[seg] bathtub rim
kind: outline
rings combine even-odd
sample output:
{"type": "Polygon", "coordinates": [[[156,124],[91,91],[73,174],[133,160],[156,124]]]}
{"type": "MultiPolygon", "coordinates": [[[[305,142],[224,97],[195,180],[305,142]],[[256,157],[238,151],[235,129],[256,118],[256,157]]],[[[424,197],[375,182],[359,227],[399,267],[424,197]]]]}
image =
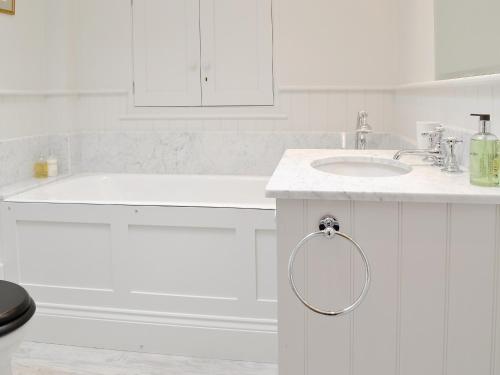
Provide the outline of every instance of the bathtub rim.
{"type": "MultiPolygon", "coordinates": [[[[268,201],[270,198],[264,198],[266,202],[226,202],[208,201],[204,202],[188,201],[181,201],[127,200],[106,201],[89,199],[64,199],[58,200],[18,198],[20,195],[53,185],[63,183],[70,180],[82,177],[117,176],[153,176],[157,177],[166,176],[172,177],[197,178],[203,177],[212,178],[235,178],[244,180],[267,179],[271,176],[226,175],[180,174],[149,174],[127,173],[74,173],[51,180],[47,180],[43,183],[27,187],[23,189],[4,196],[2,200],[7,203],[44,204],[72,205],[119,206],[137,207],[141,206],[152,207],[180,207],[213,208],[248,209],[276,211],[276,201],[268,201]]],[[[263,197],[265,197],[265,183],[263,186],[263,197]]]]}

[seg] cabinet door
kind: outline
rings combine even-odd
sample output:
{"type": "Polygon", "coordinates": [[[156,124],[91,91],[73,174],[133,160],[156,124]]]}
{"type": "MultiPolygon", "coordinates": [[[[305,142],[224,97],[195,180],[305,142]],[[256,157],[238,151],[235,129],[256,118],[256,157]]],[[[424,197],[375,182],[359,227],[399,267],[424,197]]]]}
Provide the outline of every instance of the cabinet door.
{"type": "Polygon", "coordinates": [[[201,38],[202,62],[201,73],[203,96],[203,105],[211,106],[224,105],[272,105],[274,100],[273,93],[272,22],[271,0],[201,0],[201,38]]]}
{"type": "Polygon", "coordinates": [[[135,92],[134,99],[136,106],[201,106],[200,62],[199,0],[133,0],[134,75],[135,92]]]}

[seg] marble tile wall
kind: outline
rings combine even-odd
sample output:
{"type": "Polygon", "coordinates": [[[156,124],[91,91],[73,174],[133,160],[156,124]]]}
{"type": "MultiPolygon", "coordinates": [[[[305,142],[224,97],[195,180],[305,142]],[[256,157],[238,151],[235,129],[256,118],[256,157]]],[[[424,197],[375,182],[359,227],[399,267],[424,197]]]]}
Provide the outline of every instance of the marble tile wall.
{"type": "MultiPolygon", "coordinates": [[[[34,163],[41,154],[47,156],[50,152],[58,157],[60,173],[65,174],[72,172],[125,173],[213,174],[256,175],[270,175],[287,148],[352,148],[354,144],[353,133],[335,132],[281,132],[247,131],[110,131],[106,132],[86,132],[45,135],[0,140],[0,187],[32,178],[34,163]]],[[[396,135],[388,133],[374,133],[369,136],[369,148],[401,148],[412,146],[407,140],[396,135]]]]}
{"type": "Polygon", "coordinates": [[[33,167],[36,160],[42,155],[46,156],[50,153],[58,156],[60,174],[68,174],[71,168],[69,135],[65,134],[54,134],[47,135],[24,137],[5,140],[0,140],[0,171],[0,186],[3,186],[16,183],[33,177],[33,167]]]}
{"type": "Polygon", "coordinates": [[[0,91],[0,186],[10,185],[29,179],[33,176],[33,165],[42,153],[45,157],[51,152],[58,157],[60,172],[66,175],[70,170],[70,145],[68,133],[70,132],[75,121],[75,107],[77,99],[73,96],[32,92],[0,91]]]}
{"type": "MultiPolygon", "coordinates": [[[[87,172],[101,172],[215,174],[270,175],[286,148],[352,147],[352,136],[340,134],[344,132],[353,132],[359,110],[369,111],[370,123],[377,133],[393,134],[394,96],[391,90],[305,90],[281,91],[276,97],[277,104],[273,107],[229,108],[133,108],[127,95],[94,95],[84,96],[79,99],[76,128],[77,134],[73,137],[72,148],[75,170],[87,172]]],[[[380,148],[384,144],[396,148],[403,140],[399,137],[374,135],[372,142],[380,148]]]]}
{"type": "MultiPolygon", "coordinates": [[[[353,133],[313,132],[212,131],[132,131],[120,132],[112,131],[110,132],[86,132],[72,136],[73,160],[74,170],[82,172],[129,173],[201,174],[267,175],[271,175],[285,150],[289,148],[352,148],[354,144],[353,133]]],[[[386,133],[374,133],[369,136],[369,147],[397,149],[408,146],[408,142],[400,137],[386,133]]]]}

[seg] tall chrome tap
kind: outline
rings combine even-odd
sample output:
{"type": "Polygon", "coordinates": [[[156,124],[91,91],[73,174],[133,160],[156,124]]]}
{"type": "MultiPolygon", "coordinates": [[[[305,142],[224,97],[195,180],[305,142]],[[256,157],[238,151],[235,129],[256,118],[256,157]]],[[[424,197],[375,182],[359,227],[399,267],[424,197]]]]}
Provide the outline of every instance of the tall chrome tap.
{"type": "Polygon", "coordinates": [[[356,136],[355,149],[365,150],[367,145],[367,135],[373,131],[371,126],[368,123],[368,113],[365,111],[358,112],[356,130],[355,129],[356,136]]]}

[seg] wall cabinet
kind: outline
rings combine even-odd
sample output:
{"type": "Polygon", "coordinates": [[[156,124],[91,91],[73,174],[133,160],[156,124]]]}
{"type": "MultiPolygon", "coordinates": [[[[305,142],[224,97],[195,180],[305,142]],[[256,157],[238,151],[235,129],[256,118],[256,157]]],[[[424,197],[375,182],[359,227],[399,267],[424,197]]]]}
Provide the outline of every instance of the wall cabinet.
{"type": "Polygon", "coordinates": [[[136,106],[201,106],[272,105],[274,101],[273,90],[273,60],[271,0],[133,0],[134,101],[136,106]]]}

